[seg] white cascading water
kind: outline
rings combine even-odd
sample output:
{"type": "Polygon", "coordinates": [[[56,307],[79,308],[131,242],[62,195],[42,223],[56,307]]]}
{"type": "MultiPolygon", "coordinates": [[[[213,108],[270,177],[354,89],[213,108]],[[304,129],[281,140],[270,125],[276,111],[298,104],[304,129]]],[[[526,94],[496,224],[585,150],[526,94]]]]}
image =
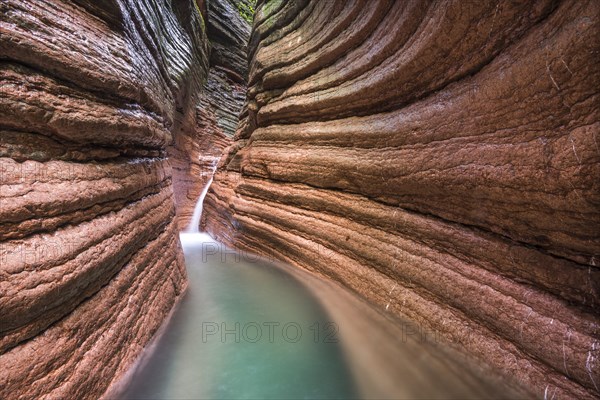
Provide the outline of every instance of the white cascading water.
{"type": "MultiPolygon", "coordinates": [[[[202,215],[204,199],[208,191],[213,180],[212,174],[211,177],[204,188],[199,197],[197,202],[190,222],[185,231],[187,233],[199,233],[199,228],[200,220],[202,215]]],[[[214,175],[215,168],[213,168],[212,172],[214,175]]]]}

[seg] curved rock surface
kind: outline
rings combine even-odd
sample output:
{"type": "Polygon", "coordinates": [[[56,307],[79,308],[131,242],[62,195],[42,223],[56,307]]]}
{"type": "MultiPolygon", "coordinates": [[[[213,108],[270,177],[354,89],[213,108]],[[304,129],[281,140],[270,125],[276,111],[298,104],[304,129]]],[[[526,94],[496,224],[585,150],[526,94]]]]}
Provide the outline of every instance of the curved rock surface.
{"type": "Polygon", "coordinates": [[[474,2],[304,1],[284,2],[264,1],[256,15],[250,43],[250,68],[248,98],[235,140],[222,160],[205,202],[205,225],[215,238],[232,246],[275,257],[339,281],[381,307],[382,312],[407,317],[440,334],[448,342],[515,377],[545,398],[597,398],[600,385],[600,196],[599,99],[600,3],[594,1],[474,2]]]}
{"type": "Polygon", "coordinates": [[[0,398],[98,398],[123,375],[166,318],[186,287],[186,275],[176,227],[171,166],[167,158],[167,147],[184,132],[196,131],[200,91],[207,77],[209,49],[201,15],[192,1],[135,1],[105,0],[100,2],[51,0],[29,1],[6,0],[0,6],[0,218],[0,398]]]}
{"type": "Polygon", "coordinates": [[[174,182],[174,191],[177,208],[177,220],[180,231],[189,227],[195,206],[202,191],[212,176],[217,163],[225,148],[231,143],[231,139],[235,132],[247,89],[247,64],[246,60],[247,48],[250,32],[250,26],[239,14],[234,0],[215,0],[203,4],[207,14],[206,22],[208,38],[211,46],[209,71],[196,110],[195,120],[178,128],[179,134],[175,136],[175,141],[167,151],[172,161],[174,182]]]}

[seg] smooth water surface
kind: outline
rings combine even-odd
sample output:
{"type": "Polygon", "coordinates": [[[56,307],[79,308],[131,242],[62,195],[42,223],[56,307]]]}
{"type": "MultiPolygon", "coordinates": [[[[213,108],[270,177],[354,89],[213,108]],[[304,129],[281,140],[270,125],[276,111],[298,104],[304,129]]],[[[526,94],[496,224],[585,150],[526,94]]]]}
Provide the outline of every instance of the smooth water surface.
{"type": "Polygon", "coordinates": [[[129,399],[326,399],[330,398],[433,399],[530,398],[529,394],[507,379],[456,352],[412,323],[398,320],[362,300],[337,283],[287,265],[276,265],[247,254],[243,256],[219,244],[203,233],[183,233],[181,239],[185,254],[189,283],[187,292],[157,341],[148,349],[118,398],[129,399]]]}
{"type": "Polygon", "coordinates": [[[138,371],[122,397],[129,399],[278,398],[354,398],[358,394],[337,336],[337,328],[317,301],[299,281],[284,270],[232,252],[213,241],[207,234],[181,234],[187,266],[189,286],[184,298],[152,353],[138,371]]]}

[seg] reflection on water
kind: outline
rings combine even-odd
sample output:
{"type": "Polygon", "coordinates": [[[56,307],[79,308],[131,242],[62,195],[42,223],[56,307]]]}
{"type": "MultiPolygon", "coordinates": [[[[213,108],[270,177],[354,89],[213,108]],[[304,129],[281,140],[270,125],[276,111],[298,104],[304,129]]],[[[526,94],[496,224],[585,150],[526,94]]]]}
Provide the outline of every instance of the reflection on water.
{"type": "Polygon", "coordinates": [[[187,293],[160,338],[135,370],[127,387],[120,397],[127,399],[219,399],[352,398],[433,399],[528,398],[527,394],[489,371],[485,371],[462,356],[434,343],[415,326],[390,319],[337,284],[289,266],[277,266],[247,255],[243,257],[213,241],[207,234],[186,233],[181,235],[186,260],[189,282],[187,293]]]}

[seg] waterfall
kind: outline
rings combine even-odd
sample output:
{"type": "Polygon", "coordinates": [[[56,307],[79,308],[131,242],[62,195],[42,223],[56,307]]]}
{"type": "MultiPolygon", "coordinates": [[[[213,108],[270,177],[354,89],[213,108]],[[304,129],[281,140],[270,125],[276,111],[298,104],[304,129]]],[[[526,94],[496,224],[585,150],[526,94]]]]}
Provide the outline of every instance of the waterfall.
{"type": "Polygon", "coordinates": [[[203,209],[203,205],[204,199],[213,180],[212,174],[205,187],[203,189],[201,193],[195,206],[193,214],[189,224],[184,232],[188,233],[199,233],[199,225],[202,214],[203,209]]]}

